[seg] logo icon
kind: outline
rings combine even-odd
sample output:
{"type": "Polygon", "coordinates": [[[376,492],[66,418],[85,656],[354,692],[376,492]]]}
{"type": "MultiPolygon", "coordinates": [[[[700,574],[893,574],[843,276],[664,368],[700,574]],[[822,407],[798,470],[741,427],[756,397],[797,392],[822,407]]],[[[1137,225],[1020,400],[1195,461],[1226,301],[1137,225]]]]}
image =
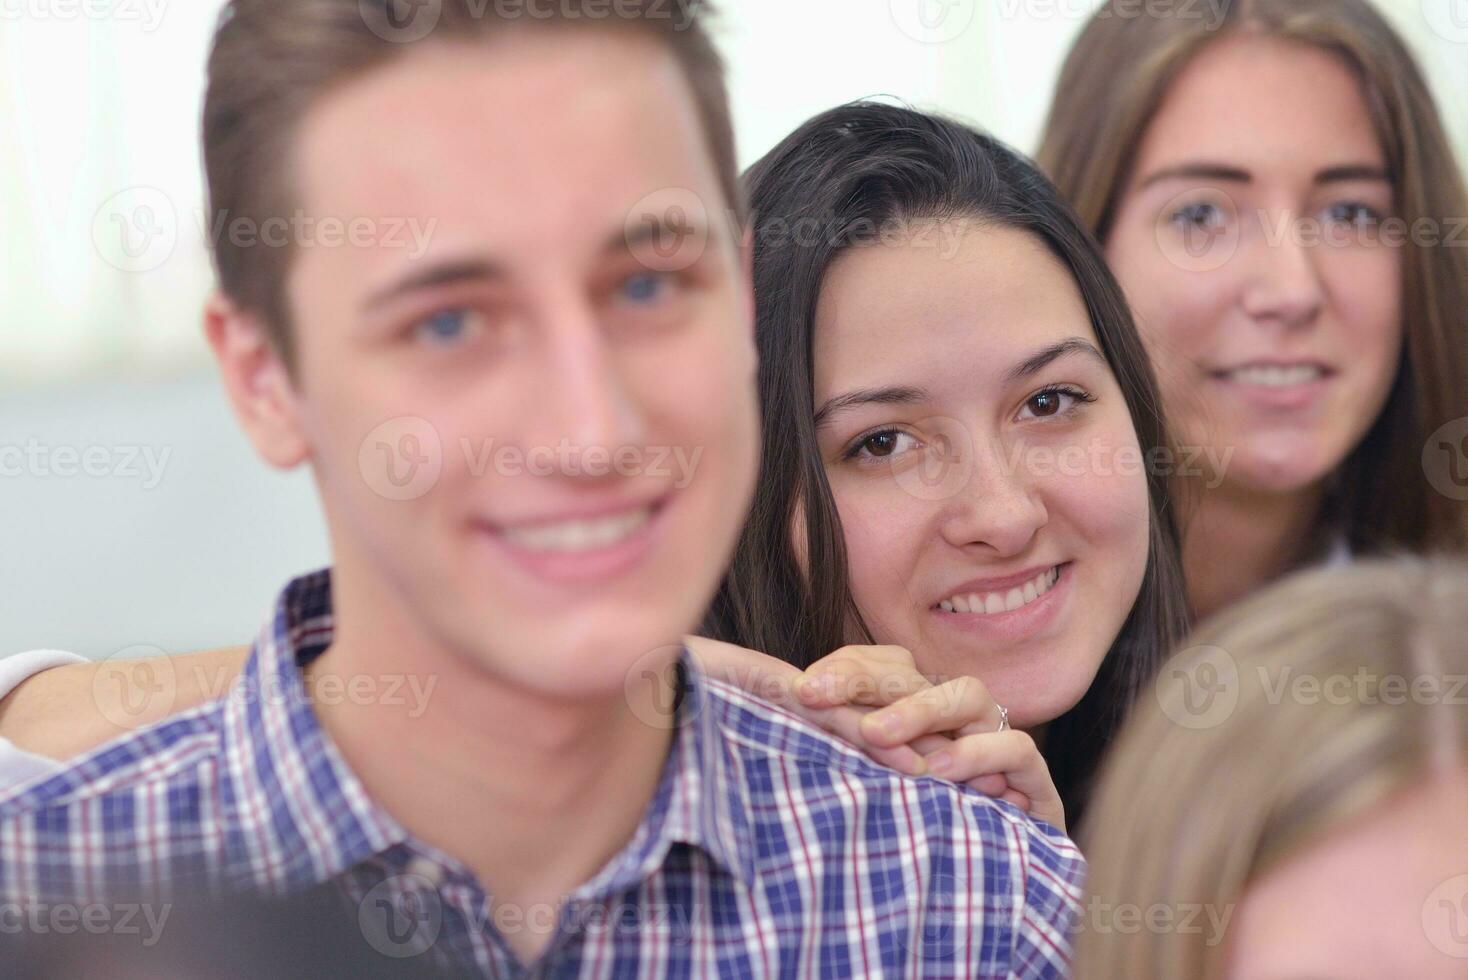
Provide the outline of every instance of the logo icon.
{"type": "Polygon", "coordinates": [[[1430,893],[1422,908],[1422,918],[1424,929],[1429,940],[1437,949],[1450,957],[1468,959],[1468,874],[1462,874],[1444,881],[1430,893]]]}
{"type": "Polygon", "coordinates": [[[625,230],[626,242],[633,255],[646,268],[669,272],[682,271],[694,265],[702,256],[707,247],[710,230],[708,210],[697,194],[684,188],[666,188],[647,195],[636,203],[628,213],[625,230]]]}
{"type": "Polygon", "coordinates": [[[93,701],[101,713],[109,722],[124,730],[135,730],[171,713],[178,693],[178,680],[173,663],[161,648],[145,645],[137,645],[120,650],[101,663],[92,680],[93,701]]]}
{"type": "Polygon", "coordinates": [[[1164,665],[1156,681],[1156,695],[1165,715],[1178,726],[1195,730],[1209,729],[1225,722],[1236,709],[1240,693],[1240,677],[1236,661],[1227,651],[1216,646],[1194,646],[1179,653],[1164,665]]]}
{"type": "Polygon", "coordinates": [[[126,189],[107,199],[95,213],[92,225],[93,244],[104,261],[123,272],[140,273],[156,270],[166,263],[176,248],[178,237],[178,221],[176,209],[167,194],[157,188],[141,186],[126,189]]]}
{"type": "Polygon", "coordinates": [[[671,730],[691,720],[694,716],[685,704],[679,711],[676,665],[683,652],[683,646],[670,645],[653,649],[639,658],[628,671],[624,684],[627,703],[636,717],[649,727],[659,730],[671,730]]]}
{"type": "MultiPolygon", "coordinates": [[[[1237,220],[1222,226],[1201,226],[1195,222],[1173,219],[1174,214],[1184,219],[1187,209],[1206,202],[1198,201],[1196,189],[1178,195],[1168,201],[1158,213],[1168,219],[1156,226],[1155,238],[1159,248],[1165,258],[1179,269],[1192,272],[1210,272],[1223,267],[1235,256],[1239,244],[1239,230],[1237,220]]],[[[1228,212],[1238,214],[1231,198],[1220,189],[1213,188],[1212,192],[1228,200],[1228,212]]]]}
{"type": "Polygon", "coordinates": [[[441,899],[434,884],[425,877],[415,874],[401,874],[390,877],[374,886],[358,905],[358,923],[363,935],[374,949],[386,956],[397,958],[407,958],[420,955],[434,945],[441,929],[443,912],[441,899]]]}
{"type": "Polygon", "coordinates": [[[944,417],[933,417],[920,421],[915,428],[933,434],[927,438],[928,445],[919,451],[921,458],[892,467],[894,479],[903,490],[917,499],[929,501],[947,500],[964,491],[973,476],[974,452],[968,428],[958,420],[944,417]]]}
{"type": "Polygon", "coordinates": [[[1423,15],[1431,30],[1442,39],[1457,44],[1468,44],[1468,0],[1422,0],[1421,5],[1423,15]]]}
{"type": "Polygon", "coordinates": [[[1468,417],[1453,420],[1441,426],[1429,436],[1423,450],[1422,465],[1429,482],[1439,493],[1453,500],[1468,501],[1468,417]]]}
{"type": "Polygon", "coordinates": [[[364,22],[371,31],[382,39],[392,43],[411,43],[427,37],[437,25],[441,15],[442,0],[359,0],[359,11],[364,22]]]}
{"type": "Polygon", "coordinates": [[[443,455],[441,441],[436,429],[427,420],[417,417],[406,416],[390,420],[378,426],[364,439],[359,450],[359,470],[371,489],[384,498],[399,501],[413,500],[423,496],[435,487],[442,473],[443,455]]]}
{"type": "Polygon", "coordinates": [[[913,40],[927,44],[944,44],[956,39],[966,32],[973,23],[977,8],[976,0],[890,0],[891,14],[894,22],[903,33],[913,40]]]}

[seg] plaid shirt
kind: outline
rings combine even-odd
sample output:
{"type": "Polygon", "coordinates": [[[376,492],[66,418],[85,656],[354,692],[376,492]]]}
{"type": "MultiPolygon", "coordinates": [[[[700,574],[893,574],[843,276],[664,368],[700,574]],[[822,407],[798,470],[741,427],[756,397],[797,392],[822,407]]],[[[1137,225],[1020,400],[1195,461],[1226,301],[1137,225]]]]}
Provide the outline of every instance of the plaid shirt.
{"type": "Polygon", "coordinates": [[[416,954],[481,976],[636,977],[1056,977],[1065,975],[1070,935],[1079,910],[1083,860],[1070,840],[1007,805],[936,779],[904,777],[774,706],[701,675],[685,655],[678,727],[654,797],[632,839],[598,874],[567,897],[546,953],[527,971],[502,937],[514,924],[461,861],[413,837],[371,799],[316,721],[299,669],[329,646],[333,629],[329,571],[298,578],[285,589],[240,678],[226,696],[111,742],[53,775],[0,796],[0,898],[21,902],[104,901],[123,896],[172,894],[181,885],[276,896],[340,887],[355,907],[367,938],[383,952],[416,954]]]}

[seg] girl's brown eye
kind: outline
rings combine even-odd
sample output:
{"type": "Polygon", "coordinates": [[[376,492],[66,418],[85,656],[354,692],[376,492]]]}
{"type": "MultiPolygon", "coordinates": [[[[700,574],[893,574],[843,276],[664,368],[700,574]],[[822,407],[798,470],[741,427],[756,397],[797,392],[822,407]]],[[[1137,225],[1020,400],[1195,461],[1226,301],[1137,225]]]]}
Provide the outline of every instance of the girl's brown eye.
{"type": "Polygon", "coordinates": [[[889,456],[895,449],[899,433],[893,432],[882,432],[874,434],[863,441],[863,446],[872,456],[879,457],[889,456]]]}
{"type": "Polygon", "coordinates": [[[1046,417],[1055,415],[1061,408],[1061,394],[1052,390],[1035,394],[1030,400],[1029,405],[1034,415],[1038,417],[1046,417]]]}

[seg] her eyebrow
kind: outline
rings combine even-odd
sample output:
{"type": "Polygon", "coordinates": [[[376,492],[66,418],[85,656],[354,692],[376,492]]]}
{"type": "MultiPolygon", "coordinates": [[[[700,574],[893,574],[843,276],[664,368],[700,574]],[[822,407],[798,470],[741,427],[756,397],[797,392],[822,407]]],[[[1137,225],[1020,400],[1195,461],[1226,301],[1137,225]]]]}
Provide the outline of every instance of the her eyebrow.
{"type": "Polygon", "coordinates": [[[1004,381],[1008,384],[1027,378],[1037,373],[1059,358],[1073,354],[1081,354],[1093,358],[1104,366],[1109,366],[1107,360],[1093,344],[1084,338],[1072,337],[1040,349],[1011,369],[1005,376],[1004,381]]]}
{"type": "Polygon", "coordinates": [[[879,388],[859,389],[834,397],[826,401],[815,414],[814,422],[817,429],[825,427],[840,413],[868,404],[901,405],[917,404],[929,398],[929,393],[923,388],[898,385],[879,388]]]}

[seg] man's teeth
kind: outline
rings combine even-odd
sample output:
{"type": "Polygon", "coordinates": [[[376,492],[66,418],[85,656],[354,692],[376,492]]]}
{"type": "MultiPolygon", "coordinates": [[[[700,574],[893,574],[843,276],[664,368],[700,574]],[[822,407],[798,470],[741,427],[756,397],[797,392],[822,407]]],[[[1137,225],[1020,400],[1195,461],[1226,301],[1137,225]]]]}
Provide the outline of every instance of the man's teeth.
{"type": "Polygon", "coordinates": [[[1308,383],[1316,380],[1323,376],[1323,371],[1319,366],[1303,365],[1289,367],[1260,365],[1241,368],[1227,373],[1228,377],[1241,383],[1270,387],[1286,387],[1308,383]]]}
{"type": "Polygon", "coordinates": [[[604,518],[576,520],[518,528],[505,528],[503,534],[508,541],[527,550],[546,552],[576,552],[608,547],[632,536],[651,519],[652,507],[647,507],[604,518]]]}
{"type": "Polygon", "coordinates": [[[1020,586],[1001,592],[977,593],[962,595],[956,595],[939,603],[939,607],[947,612],[973,613],[990,615],[1014,610],[1033,602],[1052,588],[1058,579],[1059,569],[1057,565],[1020,586]]]}

